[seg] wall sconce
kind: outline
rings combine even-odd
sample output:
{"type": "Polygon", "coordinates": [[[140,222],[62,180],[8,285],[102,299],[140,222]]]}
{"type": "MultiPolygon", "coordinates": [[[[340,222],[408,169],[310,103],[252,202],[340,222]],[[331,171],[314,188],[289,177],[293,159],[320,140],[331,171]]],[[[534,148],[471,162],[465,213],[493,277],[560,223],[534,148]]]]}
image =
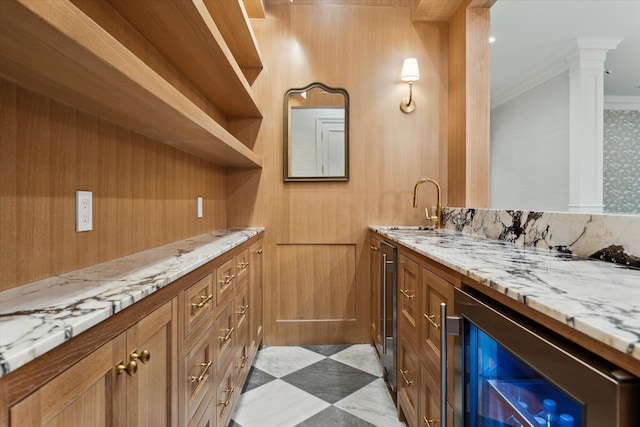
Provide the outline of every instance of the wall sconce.
{"type": "Polygon", "coordinates": [[[413,82],[419,80],[419,70],[417,60],[416,58],[408,58],[404,60],[401,75],[401,80],[409,82],[409,91],[410,93],[408,98],[403,98],[400,104],[400,109],[405,113],[410,113],[414,111],[416,107],[416,103],[412,97],[412,88],[413,82]]]}

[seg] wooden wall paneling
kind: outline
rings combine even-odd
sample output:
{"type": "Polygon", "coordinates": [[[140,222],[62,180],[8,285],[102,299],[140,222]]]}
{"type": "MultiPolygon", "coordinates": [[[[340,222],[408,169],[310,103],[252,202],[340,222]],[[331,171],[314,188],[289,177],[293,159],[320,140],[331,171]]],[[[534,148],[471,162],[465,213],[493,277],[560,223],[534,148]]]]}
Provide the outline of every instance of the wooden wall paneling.
{"type": "MultiPolygon", "coordinates": [[[[292,6],[289,2],[265,1],[266,19],[255,22],[254,29],[265,67],[252,85],[264,113],[264,120],[257,134],[254,150],[263,160],[264,167],[259,173],[251,171],[231,171],[228,177],[227,215],[230,225],[265,226],[265,345],[314,339],[318,342],[369,342],[368,324],[369,308],[368,225],[373,224],[423,224],[425,206],[435,205],[435,190],[422,188],[421,209],[413,209],[411,205],[413,185],[424,176],[436,178],[442,185],[446,198],[447,74],[448,27],[446,23],[411,23],[410,2],[359,1],[296,1],[292,6]],[[346,183],[284,183],[282,175],[283,124],[282,105],[285,92],[291,88],[302,87],[315,81],[346,89],[350,96],[350,156],[351,180],[346,183]],[[295,293],[296,279],[304,271],[294,271],[282,278],[277,255],[285,245],[300,246],[325,246],[332,255],[339,256],[339,245],[354,246],[355,301],[356,321],[334,322],[278,321],[278,297],[289,290],[295,293]],[[408,86],[399,79],[403,58],[417,55],[423,78],[414,87],[418,108],[412,115],[403,114],[399,108],[400,100],[407,96],[408,86]]],[[[301,265],[314,265],[310,253],[300,253],[301,265]]],[[[315,287],[327,287],[326,281],[316,281],[315,287]]]]}
{"type": "Polygon", "coordinates": [[[466,207],[488,207],[489,201],[489,77],[489,9],[484,7],[470,8],[468,0],[458,10],[452,18],[450,27],[449,108],[449,137],[448,160],[449,194],[451,206],[466,207]]]}
{"type": "Polygon", "coordinates": [[[0,238],[2,274],[0,278],[0,289],[7,289],[37,280],[206,232],[227,227],[226,214],[226,170],[195,157],[16,86],[0,79],[0,112],[1,116],[0,149],[2,174],[0,184],[1,207],[0,238]],[[75,233],[75,190],[93,191],[93,231],[75,233]],[[202,196],[205,201],[205,218],[196,218],[196,196],[202,196]]]}
{"type": "Polygon", "coordinates": [[[3,279],[10,283],[14,283],[17,279],[17,271],[16,267],[18,256],[16,249],[18,236],[17,219],[17,205],[19,201],[17,196],[18,164],[16,160],[18,148],[17,139],[18,125],[17,118],[18,112],[16,107],[17,103],[17,87],[0,79],[0,209],[0,261],[0,269],[3,279]]]}

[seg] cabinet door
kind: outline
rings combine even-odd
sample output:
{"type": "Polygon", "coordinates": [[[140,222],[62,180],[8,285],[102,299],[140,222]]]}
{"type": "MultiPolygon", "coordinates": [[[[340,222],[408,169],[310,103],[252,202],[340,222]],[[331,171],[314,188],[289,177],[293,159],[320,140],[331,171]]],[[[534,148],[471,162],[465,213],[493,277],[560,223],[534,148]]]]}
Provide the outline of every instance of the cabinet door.
{"type": "Polygon", "coordinates": [[[263,334],[264,310],[263,305],[263,241],[259,240],[251,245],[249,251],[249,290],[250,288],[249,300],[251,305],[250,314],[250,357],[253,357],[262,340],[263,334]]]}
{"type": "Polygon", "coordinates": [[[400,253],[398,259],[398,288],[397,301],[398,307],[399,325],[404,326],[408,334],[416,343],[418,339],[418,327],[419,283],[419,264],[415,261],[400,253]]]}
{"type": "MultiPolygon", "coordinates": [[[[421,343],[426,366],[432,373],[433,377],[439,377],[440,367],[441,341],[440,338],[440,303],[447,303],[447,315],[453,315],[453,300],[454,286],[428,269],[423,267],[422,274],[422,287],[423,291],[422,306],[422,312],[421,343]]],[[[449,368],[447,382],[450,391],[449,396],[453,402],[453,383],[454,371],[453,367],[454,345],[453,336],[449,336],[447,341],[449,350],[447,363],[449,368]]]]}
{"type": "Polygon", "coordinates": [[[402,328],[398,345],[398,374],[397,376],[398,404],[404,416],[409,427],[416,427],[418,424],[418,410],[420,365],[417,352],[413,345],[402,333],[402,328]]]}
{"type": "Polygon", "coordinates": [[[87,356],[83,356],[79,362],[12,407],[10,411],[10,427],[34,427],[38,426],[57,427],[83,427],[87,426],[104,427],[126,425],[126,395],[117,391],[123,387],[125,378],[116,378],[114,361],[125,352],[126,336],[122,334],[87,356]]]}
{"type": "Polygon", "coordinates": [[[381,273],[381,263],[380,240],[371,236],[370,243],[370,296],[371,304],[370,327],[371,339],[376,348],[378,354],[382,354],[381,327],[381,273]]]}
{"type": "Polygon", "coordinates": [[[447,426],[443,426],[441,422],[441,409],[440,405],[441,399],[440,388],[439,384],[426,369],[424,365],[421,365],[420,401],[419,404],[419,425],[426,427],[454,427],[454,416],[453,407],[447,403],[447,426]]]}
{"type": "Polygon", "coordinates": [[[168,302],[143,319],[127,331],[127,347],[130,359],[136,359],[138,368],[137,374],[128,378],[126,395],[127,403],[127,426],[145,426],[162,427],[175,425],[173,418],[177,418],[175,399],[176,393],[172,393],[172,383],[176,361],[175,351],[176,347],[174,340],[176,336],[173,311],[175,306],[172,302],[168,302]]]}

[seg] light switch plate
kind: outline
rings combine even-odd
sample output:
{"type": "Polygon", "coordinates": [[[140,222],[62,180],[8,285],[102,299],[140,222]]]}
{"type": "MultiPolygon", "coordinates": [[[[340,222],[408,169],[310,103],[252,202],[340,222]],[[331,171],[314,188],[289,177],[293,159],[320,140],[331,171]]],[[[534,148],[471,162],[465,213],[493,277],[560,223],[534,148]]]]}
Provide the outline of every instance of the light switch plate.
{"type": "Polygon", "coordinates": [[[197,197],[197,218],[202,218],[203,216],[203,198],[201,197],[197,197]]]}
{"type": "Polygon", "coordinates": [[[92,192],[88,191],[76,191],[76,232],[92,231],[92,192]]]}

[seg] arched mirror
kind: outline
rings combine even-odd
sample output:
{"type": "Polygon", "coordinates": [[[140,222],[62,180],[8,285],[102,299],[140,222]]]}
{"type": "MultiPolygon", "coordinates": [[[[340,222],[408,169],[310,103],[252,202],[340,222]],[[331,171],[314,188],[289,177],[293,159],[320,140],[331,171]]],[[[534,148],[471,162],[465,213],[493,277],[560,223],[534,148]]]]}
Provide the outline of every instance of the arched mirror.
{"type": "Polygon", "coordinates": [[[284,100],[284,181],[349,181],[349,98],[346,90],[339,88],[332,88],[317,82],[303,88],[287,90],[284,100]]]}

